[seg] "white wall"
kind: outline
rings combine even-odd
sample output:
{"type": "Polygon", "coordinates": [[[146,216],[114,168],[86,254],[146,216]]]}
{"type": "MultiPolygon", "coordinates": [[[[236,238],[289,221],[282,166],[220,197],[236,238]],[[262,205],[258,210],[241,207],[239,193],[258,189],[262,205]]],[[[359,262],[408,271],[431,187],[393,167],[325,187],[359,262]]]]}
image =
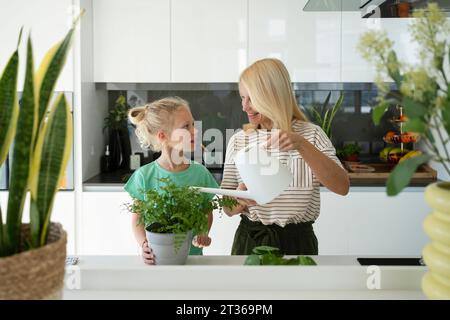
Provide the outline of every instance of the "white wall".
{"type": "Polygon", "coordinates": [[[104,118],[107,114],[108,106],[107,91],[104,89],[97,89],[94,81],[93,66],[94,47],[93,40],[93,6],[92,1],[86,0],[82,0],[80,5],[87,10],[81,21],[80,35],[81,34],[80,52],[81,92],[81,128],[77,128],[82,130],[82,161],[83,165],[82,172],[83,172],[82,179],[84,181],[100,172],[100,157],[105,147],[105,138],[102,131],[103,128],[104,118]]]}
{"type": "MultiPolygon", "coordinates": [[[[71,26],[72,16],[72,0],[16,0],[12,1],[6,0],[0,0],[1,19],[0,36],[2,43],[0,47],[0,70],[4,70],[3,69],[17,45],[20,28],[24,26],[19,53],[21,61],[19,66],[18,91],[22,91],[25,72],[26,50],[27,37],[31,31],[33,48],[35,67],[37,69],[42,59],[48,50],[64,37],[71,26]]],[[[68,56],[67,62],[60,76],[54,91],[73,91],[73,56],[71,50],[68,56]]]]}

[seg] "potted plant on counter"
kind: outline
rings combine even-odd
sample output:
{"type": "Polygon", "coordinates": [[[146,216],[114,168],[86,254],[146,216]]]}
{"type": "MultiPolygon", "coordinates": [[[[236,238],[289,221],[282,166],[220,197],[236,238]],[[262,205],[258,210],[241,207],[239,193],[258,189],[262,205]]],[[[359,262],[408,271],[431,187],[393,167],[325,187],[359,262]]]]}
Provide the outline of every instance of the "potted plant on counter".
{"type": "Polygon", "coordinates": [[[104,120],[104,126],[103,130],[108,129],[110,154],[112,162],[112,169],[130,169],[131,144],[128,129],[128,111],[129,107],[123,94],[120,94],[118,98],[116,99],[114,108],[110,110],[108,115],[104,120]]]}
{"type": "Polygon", "coordinates": [[[396,84],[398,91],[390,92],[385,83],[378,81],[379,94],[378,98],[379,104],[373,111],[374,122],[378,124],[386,109],[392,104],[402,106],[407,118],[403,130],[419,133],[427,149],[425,153],[406,159],[397,165],[390,175],[387,184],[387,194],[391,196],[396,195],[409,184],[411,177],[419,166],[429,161],[433,160],[442,167],[442,178],[448,180],[430,184],[425,191],[425,201],[436,211],[424,221],[424,229],[433,242],[423,250],[423,257],[429,270],[423,280],[422,287],[427,297],[450,299],[449,266],[450,256],[450,205],[450,142],[450,83],[449,78],[450,24],[445,15],[436,4],[430,4],[423,10],[419,10],[414,13],[414,18],[410,26],[412,38],[417,42],[420,63],[414,66],[400,63],[395,52],[392,48],[393,43],[388,39],[385,33],[370,31],[362,36],[359,47],[365,59],[375,62],[380,79],[390,77],[396,84]]]}
{"type": "Polygon", "coordinates": [[[61,297],[65,270],[66,246],[66,233],[60,224],[51,222],[53,200],[70,155],[72,142],[72,117],[69,105],[63,93],[59,94],[49,110],[50,99],[59,75],[62,70],[72,42],[75,27],[75,23],[64,39],[49,50],[45,56],[37,72],[34,71],[33,52],[31,36],[27,41],[23,94],[19,108],[17,96],[17,84],[19,65],[19,48],[13,53],[0,77],[0,166],[6,159],[11,143],[14,142],[6,218],[0,209],[0,299],[45,299],[61,297]],[[30,224],[22,224],[23,209],[28,190],[30,194],[30,224]]]}
{"type": "Polygon", "coordinates": [[[343,92],[341,92],[339,97],[335,104],[330,108],[329,103],[331,96],[331,90],[326,98],[324,102],[321,107],[313,106],[304,109],[305,112],[309,119],[322,128],[327,136],[331,139],[332,137],[332,128],[331,126],[335,116],[341,107],[343,102],[344,96],[343,92]]]}
{"type": "Polygon", "coordinates": [[[361,147],[357,144],[355,143],[351,143],[353,144],[346,144],[344,147],[337,150],[336,154],[338,158],[345,162],[359,162],[359,155],[361,151],[361,147]]]}
{"type": "Polygon", "coordinates": [[[144,225],[148,242],[155,254],[156,264],[161,265],[184,264],[187,258],[194,231],[199,234],[206,234],[208,231],[208,213],[215,209],[222,209],[223,206],[232,207],[237,204],[236,199],[214,197],[213,199],[209,196],[202,193],[195,188],[187,186],[178,186],[169,179],[164,178],[159,180],[164,183],[160,190],[152,189],[143,192],[145,200],[134,199],[132,204],[128,206],[128,210],[139,215],[139,224],[144,225]]]}

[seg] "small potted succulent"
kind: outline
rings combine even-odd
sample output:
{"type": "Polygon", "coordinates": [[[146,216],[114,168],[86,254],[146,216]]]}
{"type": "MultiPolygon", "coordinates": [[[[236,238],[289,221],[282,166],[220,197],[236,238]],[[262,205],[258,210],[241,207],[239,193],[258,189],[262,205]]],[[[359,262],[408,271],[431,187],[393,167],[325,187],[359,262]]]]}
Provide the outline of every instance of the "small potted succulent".
{"type": "Polygon", "coordinates": [[[232,207],[238,204],[234,198],[220,198],[216,196],[212,198],[208,195],[202,193],[195,188],[187,186],[181,186],[177,185],[167,178],[160,179],[164,184],[159,190],[153,189],[143,191],[144,195],[144,200],[134,199],[132,204],[128,206],[128,210],[139,215],[139,224],[145,225],[146,235],[147,239],[155,255],[157,265],[185,264],[189,252],[190,244],[193,238],[193,233],[203,234],[208,232],[208,213],[215,209],[222,209],[223,206],[232,207]]]}

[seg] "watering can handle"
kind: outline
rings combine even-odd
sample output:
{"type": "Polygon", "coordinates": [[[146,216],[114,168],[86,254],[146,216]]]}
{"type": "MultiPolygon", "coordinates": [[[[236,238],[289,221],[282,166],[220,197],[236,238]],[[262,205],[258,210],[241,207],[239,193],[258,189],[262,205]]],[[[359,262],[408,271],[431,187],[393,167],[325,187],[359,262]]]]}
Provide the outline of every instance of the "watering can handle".
{"type": "MultiPolygon", "coordinates": [[[[248,152],[251,148],[255,147],[262,148],[266,149],[268,141],[265,142],[261,144],[258,144],[258,142],[255,142],[248,145],[242,149],[244,152],[248,152]]],[[[297,153],[299,152],[295,150],[290,150],[288,151],[289,159],[292,160],[293,156],[297,153]]]]}
{"type": "Polygon", "coordinates": [[[261,144],[257,143],[259,142],[256,142],[252,143],[243,148],[244,153],[245,152],[248,152],[251,148],[256,147],[260,148],[264,148],[266,147],[268,142],[265,142],[261,144]]]}

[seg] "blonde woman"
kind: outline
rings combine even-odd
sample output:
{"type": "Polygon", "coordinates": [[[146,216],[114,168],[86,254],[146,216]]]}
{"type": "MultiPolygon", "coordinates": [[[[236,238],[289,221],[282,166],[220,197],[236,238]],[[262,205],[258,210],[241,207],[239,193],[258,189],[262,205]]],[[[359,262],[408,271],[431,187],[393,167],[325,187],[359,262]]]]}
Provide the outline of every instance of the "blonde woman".
{"type": "Polygon", "coordinates": [[[267,205],[259,205],[255,202],[247,199],[238,199],[240,206],[225,209],[226,214],[230,216],[241,214],[241,221],[234,238],[232,254],[241,255],[249,255],[255,246],[266,245],[279,248],[283,254],[299,254],[318,255],[318,242],[312,227],[320,212],[320,183],[339,195],[347,195],[349,188],[349,177],[335,154],[335,149],[329,139],[320,127],[309,122],[296,103],[288,71],[282,62],[276,59],[262,59],[254,63],[242,72],[239,81],[239,91],[242,101],[242,110],[247,114],[250,124],[245,129],[232,136],[227,147],[223,178],[221,188],[247,190],[234,164],[234,158],[238,150],[252,143],[267,144],[267,150],[290,167],[294,176],[289,188],[267,205]]]}

